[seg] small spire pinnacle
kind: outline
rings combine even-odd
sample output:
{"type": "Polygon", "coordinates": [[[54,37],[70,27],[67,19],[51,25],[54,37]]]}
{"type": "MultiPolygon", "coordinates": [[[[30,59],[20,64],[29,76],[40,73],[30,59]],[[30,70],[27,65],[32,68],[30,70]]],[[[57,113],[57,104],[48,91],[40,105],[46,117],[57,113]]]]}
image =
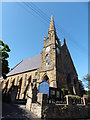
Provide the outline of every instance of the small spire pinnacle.
{"type": "Polygon", "coordinates": [[[51,19],[49,29],[49,31],[54,30],[55,32],[55,27],[53,17],[53,15],[51,15],[51,19]]]}
{"type": "Polygon", "coordinates": [[[64,37],[64,44],[66,44],[66,41],[64,37]]]}

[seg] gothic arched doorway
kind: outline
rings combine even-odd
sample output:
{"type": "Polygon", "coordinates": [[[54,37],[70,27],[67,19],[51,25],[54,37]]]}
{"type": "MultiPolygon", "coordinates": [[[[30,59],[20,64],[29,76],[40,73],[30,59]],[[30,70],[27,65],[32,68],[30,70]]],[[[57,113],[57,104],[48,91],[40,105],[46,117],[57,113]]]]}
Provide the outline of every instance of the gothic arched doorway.
{"type": "Polygon", "coordinates": [[[38,91],[39,93],[48,94],[49,97],[49,78],[45,73],[42,78],[42,82],[39,83],[39,90],[38,91]]]}
{"type": "Polygon", "coordinates": [[[49,84],[49,77],[45,74],[42,79],[42,81],[47,81],[49,84]]]}

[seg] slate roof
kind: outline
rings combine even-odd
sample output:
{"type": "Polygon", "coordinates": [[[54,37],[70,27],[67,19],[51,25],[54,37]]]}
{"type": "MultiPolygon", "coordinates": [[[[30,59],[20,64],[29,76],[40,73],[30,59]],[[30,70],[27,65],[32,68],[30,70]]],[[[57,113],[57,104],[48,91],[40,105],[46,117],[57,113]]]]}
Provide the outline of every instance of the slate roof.
{"type": "Polygon", "coordinates": [[[37,55],[27,59],[23,60],[12,69],[7,75],[8,76],[14,75],[20,73],[33,70],[38,69],[40,66],[41,55],[39,54],[37,55]]]}

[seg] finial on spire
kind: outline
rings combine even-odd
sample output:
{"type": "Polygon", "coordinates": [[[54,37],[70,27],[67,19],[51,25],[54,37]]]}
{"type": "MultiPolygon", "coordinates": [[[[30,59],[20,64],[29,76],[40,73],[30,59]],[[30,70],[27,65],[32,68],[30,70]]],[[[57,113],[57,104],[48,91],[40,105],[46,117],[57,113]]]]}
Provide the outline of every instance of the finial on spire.
{"type": "Polygon", "coordinates": [[[66,41],[64,37],[64,44],[66,44],[66,41]]]}
{"type": "Polygon", "coordinates": [[[51,20],[53,23],[53,15],[51,15],[51,20]]]}
{"type": "Polygon", "coordinates": [[[53,15],[51,15],[51,19],[49,29],[49,31],[54,30],[55,32],[55,27],[53,17],[53,15]]]}

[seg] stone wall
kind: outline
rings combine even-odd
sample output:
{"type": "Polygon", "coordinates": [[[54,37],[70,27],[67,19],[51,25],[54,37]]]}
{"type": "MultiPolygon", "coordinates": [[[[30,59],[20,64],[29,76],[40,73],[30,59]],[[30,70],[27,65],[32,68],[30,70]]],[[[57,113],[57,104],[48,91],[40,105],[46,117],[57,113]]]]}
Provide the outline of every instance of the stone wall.
{"type": "MultiPolygon", "coordinates": [[[[16,74],[17,75],[9,76],[7,77],[7,79],[3,80],[3,85],[2,85],[2,89],[4,89],[6,87],[7,89],[10,89],[12,85],[12,80],[14,80],[15,79],[14,84],[15,86],[19,86],[20,79],[22,78],[22,83],[21,83],[21,87],[20,88],[22,89],[20,91],[19,99],[23,99],[24,96],[24,91],[25,91],[26,87],[28,85],[28,79],[31,76],[31,81],[33,83],[33,79],[35,79],[35,74],[37,72],[37,70],[33,70],[33,71],[25,72],[25,73],[16,74]],[[27,81],[26,81],[26,85],[25,85],[25,77],[27,73],[27,81]],[[17,78],[19,76],[18,84],[17,84],[17,78]],[[7,81],[9,81],[7,86],[6,86],[7,81]]],[[[26,93],[27,94],[27,93],[26,93]]],[[[26,96],[27,96],[27,95],[26,96]]],[[[26,97],[25,97],[26,98],[26,97]]],[[[16,99],[17,99],[17,98],[16,99]]]]}
{"type": "Polygon", "coordinates": [[[64,39],[64,45],[63,43],[62,47],[59,48],[60,52],[58,53],[57,51],[56,56],[56,78],[58,85],[59,88],[65,87],[64,88],[68,89],[69,93],[74,94],[80,95],[80,90],[78,80],[78,76],[74,65],[68,49],[66,43],[64,39]],[[74,87],[74,92],[73,90],[74,87]]]}
{"type": "Polygon", "coordinates": [[[61,74],[58,70],[56,73],[57,86],[59,88],[66,88],[67,90],[67,82],[66,75],[62,73],[61,74]]]}
{"type": "Polygon", "coordinates": [[[27,98],[26,109],[32,112],[36,115],[37,115],[37,117],[41,118],[42,116],[43,104],[47,104],[47,94],[38,93],[37,98],[37,102],[33,103],[32,101],[33,101],[32,95],[33,94],[29,93],[27,98]]]}
{"type": "Polygon", "coordinates": [[[70,104],[62,104],[48,103],[48,98],[47,94],[38,93],[37,98],[37,102],[33,103],[31,102],[31,105],[30,103],[30,99],[32,102],[33,97],[32,99],[32,97],[28,97],[27,101],[26,108],[27,109],[34,113],[36,115],[38,116],[36,117],[43,118],[51,119],[54,118],[58,119],[61,118],[89,118],[90,116],[89,114],[90,110],[90,106],[85,105],[84,103],[80,104],[72,104],[70,100],[71,99],[67,99],[70,101],[68,103],[70,104]]]}
{"type": "Polygon", "coordinates": [[[44,106],[43,115],[44,118],[50,118],[48,119],[53,118],[57,118],[55,119],[64,118],[90,118],[90,113],[89,115],[90,109],[89,110],[90,107],[88,106],[84,106],[80,105],[82,106],[70,105],[66,106],[68,105],[60,105],[50,104],[46,104],[48,105],[44,106]]]}
{"type": "Polygon", "coordinates": [[[42,117],[42,106],[40,104],[36,103],[32,103],[31,112],[32,112],[40,118],[42,117]]]}

